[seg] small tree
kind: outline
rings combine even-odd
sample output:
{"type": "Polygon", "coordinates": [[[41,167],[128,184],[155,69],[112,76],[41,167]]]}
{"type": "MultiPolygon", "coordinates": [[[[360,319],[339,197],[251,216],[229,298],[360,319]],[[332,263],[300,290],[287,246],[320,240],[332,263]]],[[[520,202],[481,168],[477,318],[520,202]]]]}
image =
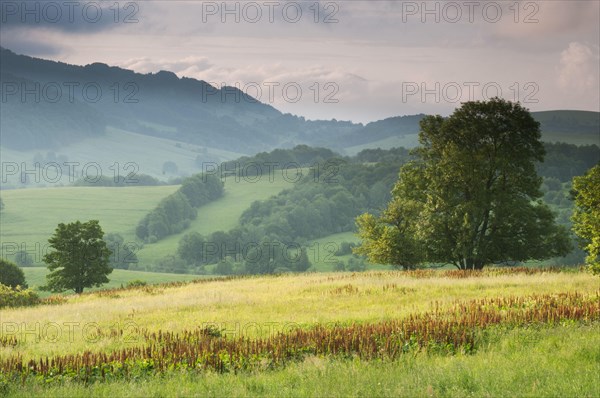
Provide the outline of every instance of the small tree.
{"type": "Polygon", "coordinates": [[[24,274],[22,270],[18,266],[13,263],[0,258],[0,284],[14,288],[18,286],[24,287],[26,288],[27,286],[24,274]]]}
{"type": "Polygon", "coordinates": [[[49,241],[50,245],[55,251],[45,255],[44,260],[51,272],[47,276],[48,285],[45,287],[54,292],[61,292],[67,290],[73,290],[78,294],[82,293],[84,288],[96,287],[108,282],[107,275],[111,273],[112,269],[109,264],[109,258],[111,253],[103,239],[104,234],[97,220],[91,220],[82,224],[80,221],[68,224],[60,223],[49,241]]]}
{"type": "Polygon", "coordinates": [[[293,261],[292,265],[292,269],[297,272],[304,272],[308,270],[311,266],[311,265],[310,261],[308,257],[306,248],[301,248],[299,255],[293,261]]]}
{"type": "Polygon", "coordinates": [[[583,176],[573,178],[573,186],[572,195],[575,201],[576,207],[572,217],[574,233],[579,237],[580,246],[589,253],[585,260],[594,274],[600,274],[600,163],[591,169],[583,176]]]}

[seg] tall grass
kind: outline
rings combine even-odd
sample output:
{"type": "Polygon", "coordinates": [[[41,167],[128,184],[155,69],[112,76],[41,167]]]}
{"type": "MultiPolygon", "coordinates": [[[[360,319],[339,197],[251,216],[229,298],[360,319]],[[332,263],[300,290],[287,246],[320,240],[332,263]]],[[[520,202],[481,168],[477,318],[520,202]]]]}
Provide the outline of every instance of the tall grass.
{"type": "MultiPolygon", "coordinates": [[[[598,291],[594,296],[574,293],[487,298],[468,301],[458,301],[448,308],[436,305],[433,311],[411,315],[407,318],[370,324],[334,325],[316,325],[308,329],[297,329],[265,338],[251,339],[243,335],[232,339],[223,337],[218,330],[211,328],[189,330],[178,333],[161,331],[149,333],[141,330],[145,341],[144,345],[111,352],[86,352],[73,355],[61,355],[26,361],[19,355],[0,359],[0,371],[9,379],[14,381],[40,377],[46,380],[69,378],[87,383],[108,378],[128,378],[147,373],[163,373],[174,369],[209,370],[221,373],[280,367],[291,361],[301,360],[309,356],[346,358],[355,356],[363,360],[394,360],[410,351],[432,350],[438,353],[472,352],[478,348],[478,334],[493,326],[512,328],[535,324],[555,325],[566,322],[579,322],[585,324],[600,320],[600,296],[598,291]]],[[[111,334],[118,335],[123,330],[112,330],[111,334]]],[[[14,344],[14,340],[7,340],[4,345],[14,344]]]]}

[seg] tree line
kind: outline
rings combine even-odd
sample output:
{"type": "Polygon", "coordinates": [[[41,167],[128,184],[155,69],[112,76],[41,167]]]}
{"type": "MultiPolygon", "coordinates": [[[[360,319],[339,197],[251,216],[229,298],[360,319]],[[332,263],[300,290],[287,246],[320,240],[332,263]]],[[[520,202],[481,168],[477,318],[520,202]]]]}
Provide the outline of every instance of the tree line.
{"type": "Polygon", "coordinates": [[[151,244],[167,236],[181,232],[189,226],[191,221],[197,217],[197,208],[219,198],[223,195],[223,184],[217,176],[202,174],[198,174],[184,180],[180,188],[174,193],[168,196],[159,203],[158,206],[149,213],[141,220],[136,229],[136,236],[140,239],[151,244]]]}

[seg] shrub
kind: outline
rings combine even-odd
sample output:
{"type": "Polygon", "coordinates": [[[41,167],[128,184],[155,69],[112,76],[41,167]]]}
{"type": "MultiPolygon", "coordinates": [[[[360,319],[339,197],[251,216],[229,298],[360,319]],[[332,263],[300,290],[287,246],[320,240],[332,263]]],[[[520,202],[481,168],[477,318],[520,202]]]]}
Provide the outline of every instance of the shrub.
{"type": "Polygon", "coordinates": [[[31,306],[36,305],[40,303],[40,298],[36,293],[29,289],[24,289],[19,286],[13,289],[0,283],[0,308],[9,307],[14,307],[31,306]]]}
{"type": "Polygon", "coordinates": [[[342,272],[346,270],[346,267],[344,262],[342,261],[337,261],[334,265],[333,270],[337,272],[342,272]]]}
{"type": "Polygon", "coordinates": [[[336,253],[335,254],[336,256],[340,256],[347,255],[352,253],[352,248],[356,247],[356,244],[350,242],[344,241],[342,241],[336,253]]]}
{"type": "Polygon", "coordinates": [[[3,259],[0,259],[0,284],[2,284],[12,288],[16,288],[18,286],[27,287],[24,274],[22,270],[18,266],[13,263],[3,259]]]}
{"type": "Polygon", "coordinates": [[[136,279],[137,280],[132,280],[128,282],[126,286],[127,288],[131,288],[144,286],[148,285],[146,284],[148,283],[142,280],[136,279]]]}
{"type": "Polygon", "coordinates": [[[234,268],[233,264],[229,261],[226,259],[221,261],[215,266],[214,270],[214,274],[217,275],[229,275],[233,274],[234,268]]]}

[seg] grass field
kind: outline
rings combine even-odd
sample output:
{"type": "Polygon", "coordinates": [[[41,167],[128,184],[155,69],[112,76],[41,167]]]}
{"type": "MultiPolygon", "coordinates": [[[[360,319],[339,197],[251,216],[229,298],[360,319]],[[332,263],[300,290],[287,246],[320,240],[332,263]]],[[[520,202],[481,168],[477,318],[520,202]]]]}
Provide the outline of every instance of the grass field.
{"type": "MultiPolygon", "coordinates": [[[[187,281],[199,278],[201,276],[195,275],[160,273],[115,269],[108,277],[110,281],[106,284],[99,288],[94,288],[86,289],[86,291],[92,291],[110,288],[117,288],[122,286],[126,286],[129,281],[140,280],[150,284],[156,284],[181,281],[187,281]]],[[[37,291],[37,288],[46,284],[46,276],[48,272],[47,268],[43,267],[28,267],[23,269],[28,286],[37,291]]],[[[38,292],[40,296],[45,297],[50,295],[49,292],[38,292]]]]}
{"type": "MultiPolygon", "coordinates": [[[[597,377],[600,366],[600,331],[597,324],[599,288],[598,278],[586,273],[572,272],[498,275],[486,274],[457,279],[435,274],[422,275],[399,272],[307,274],[211,281],[170,287],[164,286],[70,296],[64,304],[1,310],[2,338],[17,337],[16,346],[0,343],[0,362],[18,353],[26,360],[48,356],[80,353],[86,350],[107,353],[120,349],[143,345],[145,333],[190,331],[216,324],[228,340],[242,335],[255,339],[291,330],[335,323],[339,325],[366,324],[417,316],[435,308],[450,308],[455,302],[489,298],[529,297],[533,294],[561,297],[562,293],[577,294],[595,301],[596,315],[584,322],[568,321],[546,324],[513,324],[491,329],[479,336],[476,350],[458,351],[416,349],[393,360],[366,360],[356,356],[308,355],[282,366],[222,374],[214,371],[168,370],[160,374],[145,373],[130,379],[109,379],[88,383],[52,378],[46,380],[31,378],[22,386],[0,377],[0,390],[9,395],[80,396],[142,395],[147,396],[382,396],[598,396],[600,389],[597,377]],[[120,330],[124,333],[111,335],[110,330],[120,330]]],[[[526,310],[532,302],[525,298],[518,312],[526,310]]],[[[501,307],[503,313],[511,308],[501,307]]]]}
{"type": "Polygon", "coordinates": [[[176,190],[178,186],[159,186],[157,187],[126,187],[120,188],[76,187],[45,188],[2,191],[2,199],[5,205],[0,224],[0,241],[2,242],[3,256],[7,255],[9,250],[13,250],[15,244],[25,247],[33,256],[36,263],[41,264],[41,249],[36,249],[36,245],[43,248],[59,223],[66,223],[78,220],[83,221],[98,219],[105,233],[120,233],[128,241],[133,240],[137,223],[149,211],[157,205],[159,201],[176,190]]]}
{"type": "Polygon", "coordinates": [[[15,251],[15,245],[23,246],[33,253],[36,265],[44,265],[41,261],[42,250],[59,222],[86,221],[92,219],[98,219],[105,233],[120,233],[127,242],[136,242],[139,265],[144,269],[147,265],[151,267],[163,257],[175,253],[179,241],[184,234],[193,231],[207,234],[219,230],[226,231],[236,226],[242,212],[248,208],[253,201],[266,199],[286,188],[291,187],[292,183],[284,179],[281,173],[276,172],[272,183],[266,175],[257,182],[241,179],[237,181],[229,177],[225,184],[225,193],[222,198],[199,209],[197,219],[193,221],[190,227],[182,233],[170,236],[154,244],[143,245],[135,238],[135,228],[140,220],[165,197],[177,190],[177,186],[105,188],[95,187],[66,187],[8,190],[2,191],[2,199],[5,205],[0,222],[0,241],[2,245],[1,256],[10,258],[9,254],[15,251]]]}

